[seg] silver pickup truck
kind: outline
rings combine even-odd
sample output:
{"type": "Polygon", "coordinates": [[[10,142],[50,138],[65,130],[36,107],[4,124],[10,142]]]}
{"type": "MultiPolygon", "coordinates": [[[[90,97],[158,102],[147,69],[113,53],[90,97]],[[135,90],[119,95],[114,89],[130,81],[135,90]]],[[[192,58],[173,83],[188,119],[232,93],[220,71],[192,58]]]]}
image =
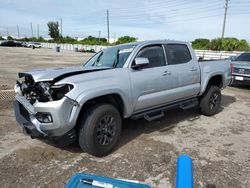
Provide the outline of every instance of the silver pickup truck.
{"type": "Polygon", "coordinates": [[[106,155],[112,151],[118,142],[121,132],[123,118],[144,118],[149,121],[162,117],[167,109],[176,107],[187,109],[199,105],[202,114],[210,116],[219,112],[221,100],[221,89],[225,88],[231,81],[230,61],[218,61],[198,62],[190,44],[185,42],[161,40],[163,41],[148,41],[125,44],[111,47],[98,52],[83,65],[77,67],[37,70],[19,73],[20,80],[15,85],[16,97],[14,108],[17,121],[21,124],[25,132],[32,137],[42,137],[63,145],[78,141],[80,146],[85,152],[98,156],[106,155]]]}
{"type": "Polygon", "coordinates": [[[250,85],[250,52],[245,52],[241,54],[234,59],[232,61],[232,71],[233,83],[236,84],[241,84],[250,85]]]}

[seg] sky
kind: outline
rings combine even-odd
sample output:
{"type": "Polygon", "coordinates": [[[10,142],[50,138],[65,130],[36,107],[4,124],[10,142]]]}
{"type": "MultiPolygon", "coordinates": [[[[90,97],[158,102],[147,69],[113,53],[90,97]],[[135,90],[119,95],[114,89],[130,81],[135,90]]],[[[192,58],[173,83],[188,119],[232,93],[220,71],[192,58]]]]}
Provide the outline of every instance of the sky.
{"type": "MultiPolygon", "coordinates": [[[[109,10],[110,26],[110,37],[115,38],[126,35],[134,36],[139,40],[162,39],[167,39],[191,41],[197,38],[206,38],[211,39],[221,37],[224,13],[225,0],[71,0],[5,0],[0,2],[0,35],[5,36],[8,31],[9,35],[17,36],[17,26],[18,24],[20,36],[31,37],[31,22],[33,29],[33,35],[37,37],[38,23],[39,25],[39,36],[48,37],[47,21],[60,21],[62,17],[62,28],[63,36],[80,37],[86,37],[90,35],[97,37],[100,30],[102,37],[107,37],[107,9],[109,10]]],[[[226,26],[225,37],[234,37],[250,41],[250,0],[229,0],[229,4],[226,26]]]]}

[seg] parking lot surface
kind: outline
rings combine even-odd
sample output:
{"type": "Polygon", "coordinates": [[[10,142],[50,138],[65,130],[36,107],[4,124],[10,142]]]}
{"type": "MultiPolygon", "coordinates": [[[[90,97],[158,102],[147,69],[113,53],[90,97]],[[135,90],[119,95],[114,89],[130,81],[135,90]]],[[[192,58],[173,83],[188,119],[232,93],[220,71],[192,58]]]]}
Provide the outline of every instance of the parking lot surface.
{"type": "MultiPolygon", "coordinates": [[[[176,165],[176,159],[181,154],[187,154],[192,157],[194,166],[195,187],[240,188],[250,187],[250,87],[240,87],[228,87],[223,92],[222,107],[220,113],[212,117],[201,116],[198,109],[184,110],[179,109],[167,111],[165,117],[150,123],[143,120],[124,120],[123,131],[118,147],[112,154],[102,158],[97,158],[82,152],[77,144],[63,148],[59,148],[40,140],[34,139],[24,135],[14,116],[11,99],[0,100],[0,187],[62,187],[75,172],[84,172],[113,177],[138,180],[148,183],[154,187],[175,187],[176,165]]],[[[52,49],[0,48],[0,90],[12,89],[19,71],[42,68],[78,65],[86,61],[92,55],[67,51],[57,53],[52,49]]]]}

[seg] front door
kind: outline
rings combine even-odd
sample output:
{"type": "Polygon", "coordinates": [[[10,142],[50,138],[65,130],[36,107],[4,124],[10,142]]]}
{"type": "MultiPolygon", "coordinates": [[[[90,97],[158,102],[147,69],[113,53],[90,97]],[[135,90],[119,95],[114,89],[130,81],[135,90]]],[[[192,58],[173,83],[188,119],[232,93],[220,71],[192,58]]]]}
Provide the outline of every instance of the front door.
{"type": "Polygon", "coordinates": [[[130,75],[134,108],[135,111],[139,111],[159,105],[161,105],[164,101],[164,94],[165,90],[171,89],[171,76],[166,71],[166,61],[163,47],[160,43],[159,45],[152,45],[142,48],[139,52],[136,57],[141,57],[148,58],[150,64],[138,70],[131,69],[130,75]]]}

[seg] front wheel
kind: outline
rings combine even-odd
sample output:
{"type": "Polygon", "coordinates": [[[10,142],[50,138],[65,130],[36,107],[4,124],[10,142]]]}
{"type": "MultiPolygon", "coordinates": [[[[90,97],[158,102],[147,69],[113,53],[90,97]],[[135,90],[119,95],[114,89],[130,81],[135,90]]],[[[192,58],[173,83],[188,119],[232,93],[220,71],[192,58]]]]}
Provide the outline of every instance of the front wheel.
{"type": "Polygon", "coordinates": [[[79,133],[79,144],[82,150],[90,154],[97,156],[104,156],[110,153],[114,148],[117,144],[121,134],[122,122],[120,114],[118,110],[113,106],[109,104],[98,104],[88,109],[84,116],[80,122],[79,133]]]}
{"type": "Polygon", "coordinates": [[[200,103],[200,107],[201,113],[207,116],[211,116],[218,113],[220,109],[221,105],[221,91],[219,87],[215,86],[210,86],[206,91],[202,97],[201,96],[200,103]]]}

